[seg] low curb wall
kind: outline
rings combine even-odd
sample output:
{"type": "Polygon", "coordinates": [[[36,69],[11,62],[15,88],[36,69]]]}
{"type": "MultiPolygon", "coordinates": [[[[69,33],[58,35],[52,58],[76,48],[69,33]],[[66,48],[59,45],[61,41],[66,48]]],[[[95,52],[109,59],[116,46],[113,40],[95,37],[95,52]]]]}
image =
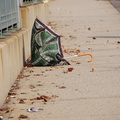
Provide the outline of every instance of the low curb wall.
{"type": "Polygon", "coordinates": [[[34,21],[36,18],[36,17],[46,24],[48,23],[48,3],[44,3],[46,4],[39,4],[31,6],[20,8],[21,10],[21,14],[22,28],[21,30],[14,33],[10,36],[8,36],[4,39],[0,39],[0,89],[0,106],[2,106],[6,98],[11,87],[15,81],[18,75],[22,69],[23,68],[23,64],[24,56],[26,60],[30,55],[31,53],[30,47],[31,35],[31,31],[34,21]]]}

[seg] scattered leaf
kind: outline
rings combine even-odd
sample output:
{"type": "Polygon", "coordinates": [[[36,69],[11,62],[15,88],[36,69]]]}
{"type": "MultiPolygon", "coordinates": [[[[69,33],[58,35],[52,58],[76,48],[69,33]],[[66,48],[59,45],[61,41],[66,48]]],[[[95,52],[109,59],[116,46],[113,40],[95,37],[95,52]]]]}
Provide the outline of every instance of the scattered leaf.
{"type": "Polygon", "coordinates": [[[89,30],[91,30],[90,26],[88,29],[89,30]]]}
{"type": "Polygon", "coordinates": [[[10,111],[10,109],[8,108],[1,108],[0,110],[0,114],[9,113],[10,111]]]}
{"type": "Polygon", "coordinates": [[[73,68],[68,68],[68,72],[72,72],[73,70],[73,68]]]}
{"type": "Polygon", "coordinates": [[[18,75],[17,79],[23,79],[25,77],[22,75],[18,75]]]}
{"type": "Polygon", "coordinates": [[[62,87],[58,87],[61,89],[67,88],[64,86],[60,86],[62,87]]]}
{"type": "Polygon", "coordinates": [[[71,39],[78,38],[76,36],[71,35],[69,36],[71,39]]]}
{"type": "Polygon", "coordinates": [[[9,108],[0,108],[0,111],[5,111],[9,110],[9,108]]]}
{"type": "Polygon", "coordinates": [[[42,84],[38,84],[37,86],[44,86],[42,84]]]}
{"type": "Polygon", "coordinates": [[[34,104],[34,102],[30,102],[30,105],[34,104]]]}
{"type": "Polygon", "coordinates": [[[13,117],[8,117],[8,119],[11,119],[15,117],[13,117]]]}
{"type": "Polygon", "coordinates": [[[12,90],[16,90],[20,88],[17,86],[11,89],[12,90]]]}
{"type": "Polygon", "coordinates": [[[39,99],[42,99],[46,102],[48,102],[51,98],[47,96],[43,95],[39,97],[41,98],[39,99]]]}
{"type": "Polygon", "coordinates": [[[120,41],[116,42],[119,44],[120,44],[120,41]]]}
{"type": "Polygon", "coordinates": [[[34,76],[43,76],[43,74],[34,74],[34,76]]]}
{"type": "Polygon", "coordinates": [[[52,95],[51,99],[54,99],[58,97],[59,96],[53,95],[52,95]]]}
{"type": "Polygon", "coordinates": [[[29,94],[27,93],[23,93],[25,92],[21,93],[22,94],[29,94]]]}
{"type": "Polygon", "coordinates": [[[93,37],[93,39],[96,39],[96,37],[93,37]]]}
{"type": "Polygon", "coordinates": [[[31,70],[29,72],[31,73],[35,71],[31,70]]]}
{"type": "Polygon", "coordinates": [[[22,115],[19,116],[19,119],[25,119],[29,117],[27,116],[22,114],[22,115]]]}
{"type": "Polygon", "coordinates": [[[17,95],[17,93],[15,93],[9,92],[8,95],[9,96],[17,95]]]}
{"type": "Polygon", "coordinates": [[[52,84],[55,84],[53,81],[52,84]]]}
{"type": "Polygon", "coordinates": [[[64,71],[63,69],[63,73],[68,73],[68,71],[64,71]]]}
{"type": "Polygon", "coordinates": [[[32,90],[32,92],[38,92],[40,90],[32,90]]]}
{"type": "Polygon", "coordinates": [[[23,99],[20,99],[19,103],[22,104],[24,104],[25,103],[23,99]]]}
{"type": "Polygon", "coordinates": [[[30,88],[32,89],[36,87],[33,85],[29,85],[29,89],[30,88]]]}
{"type": "Polygon", "coordinates": [[[31,75],[24,75],[24,77],[29,77],[31,75]]]}
{"type": "Polygon", "coordinates": [[[92,72],[94,72],[96,69],[97,68],[92,68],[92,72]]]}

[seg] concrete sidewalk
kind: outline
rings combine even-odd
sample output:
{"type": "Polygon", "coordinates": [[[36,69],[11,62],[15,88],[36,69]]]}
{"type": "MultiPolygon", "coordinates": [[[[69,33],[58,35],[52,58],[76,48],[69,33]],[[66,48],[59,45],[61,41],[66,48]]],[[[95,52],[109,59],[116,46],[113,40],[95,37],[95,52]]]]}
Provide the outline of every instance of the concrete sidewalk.
{"type": "Polygon", "coordinates": [[[56,32],[61,35],[61,42],[65,57],[75,54],[75,52],[78,50],[82,51],[79,53],[92,53],[94,57],[94,61],[90,63],[86,62],[90,59],[89,56],[76,58],[71,58],[67,59],[72,64],[69,66],[47,67],[40,67],[24,68],[21,74],[18,79],[18,83],[19,89],[13,87],[14,89],[12,92],[16,93],[16,95],[12,95],[10,99],[8,98],[7,102],[2,108],[10,108],[7,114],[3,114],[5,120],[18,120],[18,117],[23,114],[28,116],[28,120],[120,120],[120,51],[120,14],[108,1],[88,0],[51,0],[49,8],[50,10],[50,24],[54,30],[56,32]],[[27,109],[32,107],[44,109],[37,112],[27,112],[26,108],[27,109]],[[42,95],[48,96],[52,98],[46,102],[43,100],[39,100],[39,97],[42,95]],[[73,68],[73,72],[67,72],[68,68],[73,68]],[[91,71],[93,67],[95,71],[91,71]]]}

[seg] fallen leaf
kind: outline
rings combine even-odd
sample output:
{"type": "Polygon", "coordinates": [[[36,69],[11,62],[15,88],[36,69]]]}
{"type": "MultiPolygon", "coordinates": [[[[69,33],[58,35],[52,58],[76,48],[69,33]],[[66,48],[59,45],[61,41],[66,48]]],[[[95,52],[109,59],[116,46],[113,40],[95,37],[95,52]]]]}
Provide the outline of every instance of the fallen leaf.
{"type": "Polygon", "coordinates": [[[63,71],[63,73],[68,73],[68,71],[63,71]]]}
{"type": "Polygon", "coordinates": [[[24,104],[25,103],[23,99],[20,99],[19,103],[22,104],[24,104]]]}
{"type": "Polygon", "coordinates": [[[93,37],[93,39],[96,39],[96,37],[93,37]]]}
{"type": "Polygon", "coordinates": [[[64,86],[60,86],[62,87],[58,87],[61,89],[67,88],[64,86]]]}
{"type": "Polygon", "coordinates": [[[32,89],[36,87],[33,85],[29,85],[29,89],[30,88],[32,89]]]}
{"type": "Polygon", "coordinates": [[[24,75],[24,77],[29,77],[31,75],[24,75]]]}
{"type": "Polygon", "coordinates": [[[76,36],[71,35],[69,36],[71,39],[78,38],[76,36]]]}
{"type": "Polygon", "coordinates": [[[29,117],[27,115],[23,115],[23,114],[18,117],[20,119],[25,119],[29,117]]]}
{"type": "Polygon", "coordinates": [[[82,64],[80,62],[76,62],[76,64],[82,64]]]}
{"type": "Polygon", "coordinates": [[[43,74],[34,74],[34,76],[43,76],[43,74]]]}
{"type": "Polygon", "coordinates": [[[43,95],[42,96],[41,94],[40,99],[42,99],[46,102],[48,102],[51,98],[47,96],[43,95]]]}
{"type": "Polygon", "coordinates": [[[0,111],[5,111],[9,110],[9,108],[0,108],[0,111]]]}
{"type": "Polygon", "coordinates": [[[72,72],[73,70],[73,68],[68,68],[68,72],[72,72]]]}
{"type": "Polygon", "coordinates": [[[11,119],[15,117],[13,117],[8,117],[8,119],[11,119]]]}
{"type": "Polygon", "coordinates": [[[55,84],[53,81],[52,84],[55,84]]]}
{"type": "Polygon", "coordinates": [[[35,71],[31,70],[29,72],[31,73],[35,71]]]}
{"type": "Polygon", "coordinates": [[[16,90],[20,88],[17,86],[11,89],[12,90],[16,90]]]}
{"type": "Polygon", "coordinates": [[[23,79],[25,77],[22,75],[18,75],[17,79],[23,79]]]}
{"type": "Polygon", "coordinates": [[[37,86],[44,86],[42,84],[38,84],[37,86]]]}
{"type": "Polygon", "coordinates": [[[119,44],[120,44],[120,41],[116,42],[119,44]]]}
{"type": "Polygon", "coordinates": [[[32,90],[32,92],[38,92],[40,90],[32,90]]]}
{"type": "Polygon", "coordinates": [[[60,85],[56,85],[56,87],[60,87],[60,85]]]}
{"type": "Polygon", "coordinates": [[[17,95],[17,93],[13,93],[9,92],[8,95],[9,96],[17,95]]]}
{"type": "Polygon", "coordinates": [[[51,99],[55,99],[56,98],[60,96],[52,95],[51,99]]]}
{"type": "Polygon", "coordinates": [[[92,72],[94,72],[96,69],[97,68],[92,68],[92,72]]]}
{"type": "Polygon", "coordinates": [[[27,93],[20,93],[23,94],[29,94],[27,93]]]}
{"type": "Polygon", "coordinates": [[[0,114],[3,114],[11,112],[10,111],[10,109],[8,108],[1,108],[0,110],[0,114]]]}
{"type": "Polygon", "coordinates": [[[34,102],[30,102],[30,105],[34,104],[34,102]]]}
{"type": "Polygon", "coordinates": [[[91,30],[90,26],[88,29],[89,30],[91,30]]]}

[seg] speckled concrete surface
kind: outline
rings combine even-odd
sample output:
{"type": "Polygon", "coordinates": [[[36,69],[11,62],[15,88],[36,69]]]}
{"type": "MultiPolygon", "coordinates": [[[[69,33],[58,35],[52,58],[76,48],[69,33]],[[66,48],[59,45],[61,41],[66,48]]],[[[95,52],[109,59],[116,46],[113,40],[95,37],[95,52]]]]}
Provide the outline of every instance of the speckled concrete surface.
{"type": "Polygon", "coordinates": [[[22,71],[23,78],[20,77],[19,85],[20,89],[12,91],[18,94],[13,96],[16,98],[12,98],[2,107],[9,107],[12,112],[8,112],[7,114],[3,114],[5,120],[9,119],[12,120],[17,120],[20,115],[23,114],[28,116],[28,120],[97,120],[120,120],[120,56],[120,43],[119,45],[120,37],[120,15],[118,11],[107,1],[85,0],[51,0],[49,5],[50,13],[50,24],[54,31],[61,35],[61,41],[63,52],[65,57],[69,56],[74,55],[76,50],[80,50],[80,53],[92,53],[94,57],[94,61],[90,63],[86,62],[91,58],[89,56],[72,58],[66,59],[72,64],[69,66],[47,67],[38,67],[24,68],[23,73],[22,71]],[[50,97],[53,96],[50,100],[46,102],[43,100],[35,100],[35,98],[42,96],[40,95],[45,95],[50,97]],[[37,112],[28,112],[25,110],[32,107],[41,108],[44,110],[37,112]],[[69,72],[67,68],[73,68],[73,71],[69,72]],[[25,103],[19,103],[21,98],[25,103]],[[67,54],[65,51],[68,50],[67,54]],[[73,51],[72,54],[70,51],[73,51]]]}

